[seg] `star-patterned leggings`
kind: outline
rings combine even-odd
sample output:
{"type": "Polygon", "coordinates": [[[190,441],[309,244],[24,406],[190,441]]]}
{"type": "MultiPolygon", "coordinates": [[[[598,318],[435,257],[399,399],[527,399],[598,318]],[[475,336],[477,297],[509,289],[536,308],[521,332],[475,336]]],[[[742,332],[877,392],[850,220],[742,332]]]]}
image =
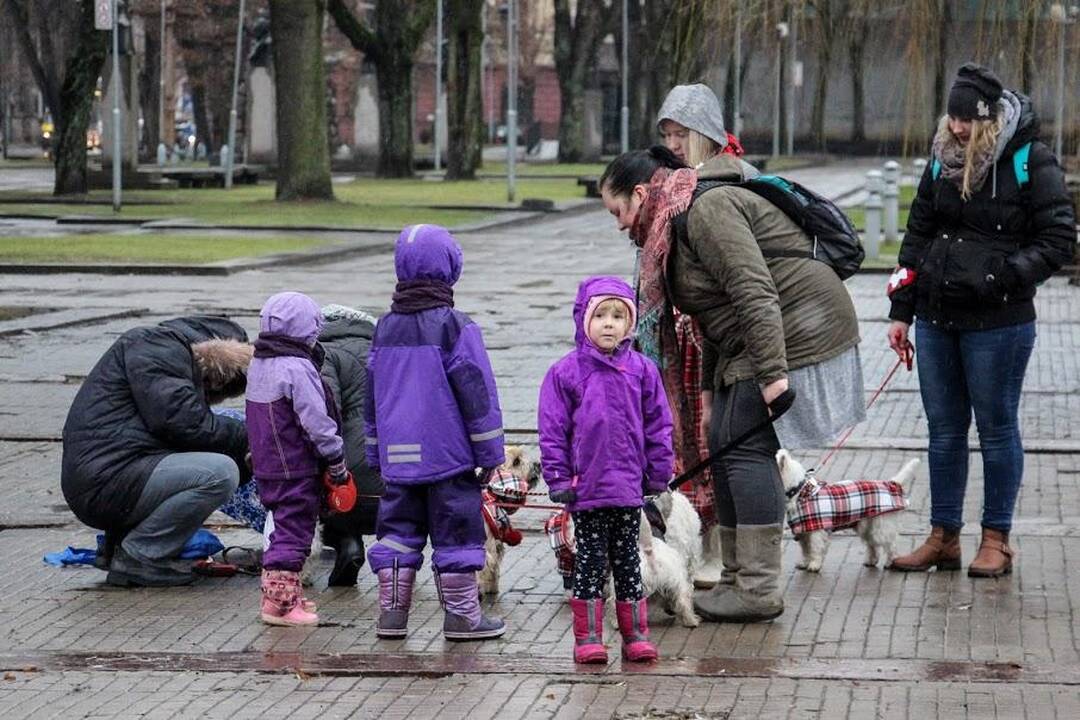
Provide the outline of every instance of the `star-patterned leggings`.
{"type": "Polygon", "coordinates": [[[640,600],[643,594],[638,551],[638,537],[641,512],[639,508],[602,508],[573,513],[576,554],[573,579],[573,596],[578,599],[597,599],[603,597],[609,563],[613,574],[616,599],[622,601],[640,600]]]}

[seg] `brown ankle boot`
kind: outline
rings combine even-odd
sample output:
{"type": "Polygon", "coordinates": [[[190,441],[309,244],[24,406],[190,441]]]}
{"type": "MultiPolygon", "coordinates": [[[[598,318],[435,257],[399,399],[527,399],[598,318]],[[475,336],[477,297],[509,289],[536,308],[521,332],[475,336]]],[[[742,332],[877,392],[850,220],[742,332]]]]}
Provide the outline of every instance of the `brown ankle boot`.
{"type": "Polygon", "coordinates": [[[1008,545],[1008,533],[984,527],[978,553],[968,569],[968,576],[978,578],[997,578],[1011,573],[1013,552],[1008,545]]]}
{"type": "Polygon", "coordinates": [[[907,572],[924,572],[935,566],[938,570],[958,570],[961,566],[961,549],[959,541],[959,532],[948,530],[942,527],[934,526],[930,536],[919,548],[909,554],[895,558],[887,568],[907,572]]]}

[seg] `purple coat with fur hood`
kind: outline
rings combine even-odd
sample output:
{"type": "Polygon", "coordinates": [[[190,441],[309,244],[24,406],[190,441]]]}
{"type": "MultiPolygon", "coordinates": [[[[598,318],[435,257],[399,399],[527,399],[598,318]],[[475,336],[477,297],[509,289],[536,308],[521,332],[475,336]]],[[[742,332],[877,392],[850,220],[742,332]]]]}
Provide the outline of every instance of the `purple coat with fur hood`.
{"type": "Polygon", "coordinates": [[[633,319],[635,303],[632,289],[618,277],[592,277],[580,283],[574,307],[576,349],[551,366],[541,386],[538,413],[539,440],[543,475],[550,491],[568,490],[577,476],[576,500],[567,507],[571,512],[610,507],[637,507],[642,504],[643,489],[651,493],[663,492],[672,476],[674,458],[672,448],[672,419],[658,370],[651,361],[631,347],[632,326],[629,334],[610,355],[597,348],[587,336],[588,317],[600,300],[613,297],[625,301],[633,319]]]}
{"type": "MultiPolygon", "coordinates": [[[[320,374],[314,363],[307,358],[290,356],[256,357],[252,359],[248,372],[246,395],[246,421],[254,475],[258,479],[293,479],[320,475],[322,464],[332,465],[343,461],[343,444],[336,421],[330,417],[320,374]]],[[[283,292],[269,298],[260,313],[260,336],[285,336],[313,348],[322,325],[320,306],[308,296],[295,292],[283,292]]]]}
{"type": "MultiPolygon", "coordinates": [[[[368,398],[365,446],[369,467],[378,468],[387,483],[422,484],[452,477],[479,467],[496,467],[504,461],[504,441],[501,411],[495,381],[479,327],[467,315],[444,303],[413,311],[392,311],[379,319],[368,358],[368,398]]],[[[395,246],[395,267],[400,289],[403,284],[429,282],[440,285],[448,294],[461,275],[463,260],[461,248],[447,229],[435,225],[417,225],[404,228],[395,246]]]]}

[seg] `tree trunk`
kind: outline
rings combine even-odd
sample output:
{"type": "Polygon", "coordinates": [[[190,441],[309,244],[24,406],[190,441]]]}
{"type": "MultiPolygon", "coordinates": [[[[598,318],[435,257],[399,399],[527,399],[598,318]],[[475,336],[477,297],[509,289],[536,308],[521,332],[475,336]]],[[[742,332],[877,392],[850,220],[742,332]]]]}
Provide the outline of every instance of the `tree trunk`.
{"type": "Polygon", "coordinates": [[[375,65],[378,84],[379,104],[380,149],[377,170],[378,177],[408,177],[412,175],[413,152],[412,81],[413,57],[435,13],[435,0],[413,0],[407,4],[402,0],[379,0],[375,8],[375,32],[360,22],[343,0],[328,0],[328,10],[338,28],[356,49],[361,51],[375,65]]]}
{"type": "Polygon", "coordinates": [[[378,177],[389,178],[412,177],[414,150],[412,104],[412,62],[411,57],[401,64],[381,63],[376,68],[378,88],[380,144],[376,173],[378,177]]]}
{"type": "Polygon", "coordinates": [[[89,126],[97,80],[107,57],[108,33],[94,30],[94,0],[82,0],[80,4],[82,14],[79,34],[75,50],[69,58],[59,99],[60,111],[54,120],[59,138],[56,145],[54,195],[87,193],[87,162],[86,133],[89,126]]]}
{"type": "Polygon", "coordinates": [[[946,103],[947,59],[949,43],[953,39],[952,32],[952,23],[951,0],[937,0],[938,20],[936,24],[938,35],[937,51],[935,59],[934,78],[934,96],[931,105],[932,120],[931,127],[936,129],[936,120],[946,103]]]}
{"type": "Polygon", "coordinates": [[[849,70],[851,74],[853,113],[851,139],[852,143],[860,143],[865,141],[865,99],[863,67],[866,28],[855,27],[848,42],[849,64],[849,70]]]}
{"type": "Polygon", "coordinates": [[[334,196],[331,183],[327,133],[322,29],[325,5],[323,0],[270,0],[270,10],[276,96],[276,115],[278,138],[278,162],[276,200],[283,201],[305,199],[332,200],[334,196]]]}
{"type": "Polygon", "coordinates": [[[604,31],[604,20],[608,11],[601,2],[577,2],[576,12],[572,17],[569,0],[555,0],[554,56],[561,97],[559,140],[559,162],[579,162],[585,159],[584,116],[584,95],[587,75],[594,68],[598,47],[604,31]]]}
{"type": "Polygon", "coordinates": [[[161,42],[159,26],[155,23],[147,23],[147,30],[145,38],[146,47],[144,60],[139,76],[139,95],[144,121],[143,137],[144,145],[140,148],[143,159],[154,159],[160,139],[160,119],[159,115],[161,42]]]}
{"type": "Polygon", "coordinates": [[[449,25],[447,62],[448,138],[446,179],[475,179],[475,172],[480,163],[483,133],[481,82],[481,45],[483,38],[481,14],[484,7],[484,0],[452,0],[447,7],[447,17],[451,18],[449,25]]]}
{"type": "Polygon", "coordinates": [[[192,102],[192,110],[195,126],[195,134],[196,144],[191,147],[192,157],[196,154],[198,143],[203,143],[209,150],[211,146],[210,137],[211,129],[207,104],[207,94],[204,86],[201,81],[196,81],[189,73],[190,87],[192,102]]]}
{"type": "Polygon", "coordinates": [[[1028,3],[1023,11],[1021,37],[1021,90],[1026,94],[1030,95],[1034,92],[1035,76],[1035,49],[1036,29],[1038,18],[1039,3],[1028,3]]]}

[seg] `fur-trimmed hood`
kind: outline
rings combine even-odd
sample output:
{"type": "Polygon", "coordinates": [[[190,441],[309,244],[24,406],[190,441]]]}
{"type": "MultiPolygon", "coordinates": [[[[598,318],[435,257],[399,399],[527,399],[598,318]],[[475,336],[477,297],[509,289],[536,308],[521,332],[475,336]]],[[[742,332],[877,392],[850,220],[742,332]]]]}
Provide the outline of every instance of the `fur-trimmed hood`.
{"type": "Polygon", "coordinates": [[[217,399],[237,397],[243,394],[245,389],[247,371],[253,355],[254,348],[251,344],[232,339],[220,339],[216,338],[192,344],[192,353],[201,375],[208,396],[217,399]]]}

